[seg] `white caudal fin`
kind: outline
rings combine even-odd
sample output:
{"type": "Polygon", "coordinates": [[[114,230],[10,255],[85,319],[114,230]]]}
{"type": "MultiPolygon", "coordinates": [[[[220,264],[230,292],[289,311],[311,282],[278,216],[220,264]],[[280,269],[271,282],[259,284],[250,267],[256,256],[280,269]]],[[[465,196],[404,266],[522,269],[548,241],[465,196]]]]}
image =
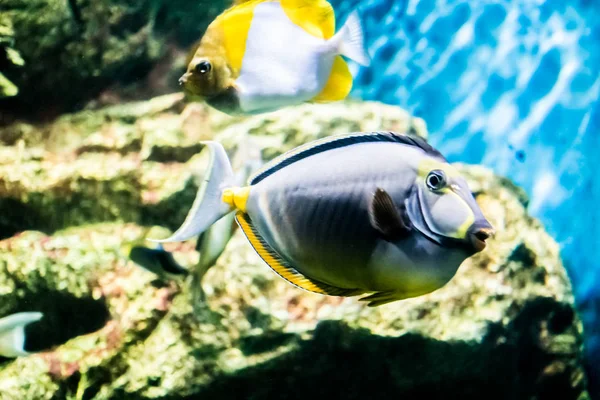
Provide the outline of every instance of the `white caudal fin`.
{"type": "Polygon", "coordinates": [[[203,142],[210,152],[210,156],[209,165],[202,183],[198,190],[193,204],[182,226],[169,238],[160,240],[154,239],[147,239],[154,242],[175,242],[184,241],[197,236],[205,231],[214,223],[222,217],[232,211],[231,207],[222,201],[222,195],[223,189],[232,185],[234,178],[231,165],[226,153],[221,144],[211,141],[203,142]]]}
{"type": "Polygon", "coordinates": [[[29,353],[24,350],[25,338],[25,333],[24,328],[29,324],[40,320],[43,316],[43,314],[39,312],[22,312],[5,317],[0,320],[0,356],[12,358],[29,355],[29,353]]]}
{"type": "Polygon", "coordinates": [[[343,26],[337,34],[332,39],[337,45],[339,53],[351,59],[364,66],[370,65],[371,58],[365,50],[363,29],[357,12],[355,10],[348,18],[343,26]]]}

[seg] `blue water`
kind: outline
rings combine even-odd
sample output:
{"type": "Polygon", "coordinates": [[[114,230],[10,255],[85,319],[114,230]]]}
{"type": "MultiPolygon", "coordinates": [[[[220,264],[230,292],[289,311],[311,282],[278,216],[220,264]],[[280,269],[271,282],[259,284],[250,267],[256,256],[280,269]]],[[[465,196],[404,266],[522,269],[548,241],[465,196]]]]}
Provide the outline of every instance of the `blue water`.
{"type": "Polygon", "coordinates": [[[585,322],[588,352],[600,371],[600,290],[600,267],[595,253],[600,246],[600,164],[600,40],[600,2],[596,0],[583,1],[547,0],[494,1],[489,0],[332,0],[340,23],[358,4],[374,65],[369,68],[354,68],[358,75],[352,95],[365,99],[399,105],[425,119],[431,133],[430,141],[451,160],[482,164],[511,178],[530,194],[529,211],[541,220],[560,245],[585,322]]]}

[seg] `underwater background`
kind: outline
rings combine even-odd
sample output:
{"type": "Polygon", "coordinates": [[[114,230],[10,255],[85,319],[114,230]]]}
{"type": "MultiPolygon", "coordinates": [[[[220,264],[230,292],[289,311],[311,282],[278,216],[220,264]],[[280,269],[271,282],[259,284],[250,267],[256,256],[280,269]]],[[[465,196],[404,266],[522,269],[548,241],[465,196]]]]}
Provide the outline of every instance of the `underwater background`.
{"type": "Polygon", "coordinates": [[[600,213],[597,206],[600,196],[600,183],[596,178],[595,164],[600,155],[600,3],[594,1],[528,0],[505,1],[385,0],[374,1],[332,0],[341,21],[356,6],[361,8],[373,67],[359,70],[353,94],[361,98],[399,105],[427,121],[431,142],[451,160],[488,166],[498,173],[509,177],[526,191],[530,198],[529,212],[540,219],[558,242],[583,314],[587,337],[588,354],[594,365],[600,366],[600,265],[596,254],[600,232],[600,213]]]}
{"type": "MultiPolygon", "coordinates": [[[[350,360],[346,369],[335,375],[342,383],[364,375],[357,366],[364,362],[373,374],[372,382],[394,380],[385,374],[393,369],[398,376],[424,376],[423,370],[400,364],[406,360],[397,354],[411,354],[411,348],[428,348],[422,366],[436,366],[438,352],[451,358],[459,352],[469,359],[484,357],[457,374],[497,367],[492,360],[500,354],[527,351],[526,321],[554,320],[557,314],[570,322],[562,323],[571,337],[578,328],[562,305],[569,302],[570,290],[554,283],[561,280],[560,263],[542,229],[525,217],[518,191],[500,178],[477,170],[467,172],[476,185],[517,215],[510,228],[534,235],[530,242],[499,238],[502,260],[487,268],[510,277],[505,279],[518,287],[523,280],[532,282],[526,289],[515,289],[515,299],[521,292],[552,297],[555,288],[560,305],[537,300],[514,315],[493,301],[474,318],[465,304],[461,322],[481,326],[498,309],[515,319],[501,329],[492,324],[482,349],[452,348],[445,341],[454,337],[452,323],[437,331],[436,321],[445,320],[443,292],[387,312],[359,313],[352,303],[321,302],[301,294],[298,301],[265,267],[242,259],[246,257],[247,245],[237,236],[209,280],[218,312],[205,313],[197,331],[189,331],[184,285],[172,282],[149,289],[155,281],[113,254],[122,238],[142,236],[139,226],[166,225],[170,230],[184,217],[196,187],[188,182],[190,168],[202,169],[203,158],[196,159],[197,141],[207,138],[188,126],[210,125],[210,131],[235,148],[232,132],[248,131],[264,136],[265,154],[274,155],[330,131],[420,126],[399,108],[426,121],[428,141],[451,161],[485,166],[497,175],[509,178],[527,193],[526,212],[541,220],[546,231],[558,242],[585,330],[585,363],[590,395],[600,399],[600,274],[595,250],[600,242],[600,184],[595,169],[600,149],[600,4],[594,0],[332,0],[338,26],[358,7],[372,61],[370,68],[349,64],[356,75],[351,98],[399,106],[392,109],[368,103],[303,108],[245,122],[184,105],[180,97],[153,97],[177,91],[186,51],[229,1],[4,0],[0,2],[0,90],[5,76],[19,88],[18,96],[0,99],[0,205],[12,211],[0,217],[0,239],[11,238],[0,246],[0,287],[14,277],[10,265],[21,256],[30,282],[19,288],[19,295],[34,305],[50,305],[54,300],[65,314],[51,321],[53,332],[36,341],[55,344],[98,330],[107,342],[119,337],[115,324],[105,324],[110,311],[135,308],[140,315],[125,317],[124,343],[145,343],[132,350],[125,345],[115,346],[124,356],[90,361],[88,352],[82,365],[92,364],[88,378],[75,380],[80,348],[93,348],[90,340],[67,347],[63,370],[51,371],[61,393],[78,393],[79,398],[119,398],[137,392],[141,399],[186,392],[180,384],[191,378],[177,375],[169,362],[180,356],[186,364],[181,370],[196,376],[210,370],[226,371],[206,392],[204,398],[237,398],[224,396],[229,386],[243,387],[257,398],[280,389],[276,384],[258,392],[253,383],[265,372],[287,379],[294,375],[290,360],[261,364],[266,343],[293,353],[292,362],[310,368],[312,358],[323,357],[322,370],[311,369],[296,381],[300,387],[335,371],[339,358],[350,360]],[[20,179],[5,160],[18,156],[33,164],[45,160],[34,146],[47,141],[80,157],[38,173],[53,190],[35,192],[45,186],[32,179],[24,195],[9,185],[20,179]],[[297,322],[345,318],[352,329],[329,322],[320,326],[309,343],[283,331],[286,323],[304,334],[312,331],[297,322]],[[43,240],[52,250],[37,251],[31,257],[42,257],[41,267],[29,262],[28,244],[43,240]],[[395,345],[385,334],[434,332],[432,341],[414,335],[395,345]],[[142,165],[121,162],[102,154],[107,149],[126,158],[130,152],[143,159],[142,165]],[[108,220],[140,225],[87,228],[86,223],[108,220]],[[185,357],[219,357],[219,363],[198,366],[185,357]],[[90,280],[106,291],[107,306],[87,286],[90,280]],[[550,276],[542,286],[537,272],[521,268],[530,262],[550,276]],[[370,354],[390,354],[389,366],[370,360],[370,354]],[[54,235],[42,239],[35,235],[15,235],[26,228],[54,235]],[[515,347],[490,351],[489,343],[505,341],[515,347]],[[239,345],[247,364],[224,347],[239,345]],[[69,176],[64,186],[53,186],[54,176],[69,176]],[[96,177],[90,171],[100,164],[107,176],[96,177]],[[252,282],[235,275],[240,263],[252,282]],[[129,362],[133,374],[126,375],[120,363],[129,362]],[[361,348],[357,360],[344,352],[361,348]],[[59,230],[83,225],[73,234],[59,230]],[[146,372],[165,364],[168,371],[146,372]],[[86,269],[103,271],[100,279],[86,269]],[[378,335],[361,335],[366,327],[378,335]]],[[[461,290],[472,287],[460,280],[446,292],[453,302],[461,304],[461,290]]],[[[13,370],[37,372],[38,361],[18,361],[13,370]]],[[[563,385],[545,385],[539,398],[563,391],[563,385]]],[[[455,338],[479,336],[462,325],[455,338]]],[[[3,314],[21,310],[6,299],[3,314]]],[[[470,265],[466,274],[476,283],[480,277],[470,265]]],[[[431,375],[453,376],[444,366],[431,375]]],[[[374,393],[357,386],[356,398],[374,393]]],[[[484,388],[495,376],[485,376],[479,384],[484,388]]],[[[499,399],[506,383],[496,382],[499,399]]],[[[544,352],[531,363],[552,358],[544,352]]],[[[180,253],[193,252],[191,246],[178,247],[180,253]]],[[[501,287],[505,276],[487,286],[501,287]]],[[[27,175],[35,169],[23,163],[27,175]]],[[[501,361],[507,371],[515,365],[501,361]]]]}

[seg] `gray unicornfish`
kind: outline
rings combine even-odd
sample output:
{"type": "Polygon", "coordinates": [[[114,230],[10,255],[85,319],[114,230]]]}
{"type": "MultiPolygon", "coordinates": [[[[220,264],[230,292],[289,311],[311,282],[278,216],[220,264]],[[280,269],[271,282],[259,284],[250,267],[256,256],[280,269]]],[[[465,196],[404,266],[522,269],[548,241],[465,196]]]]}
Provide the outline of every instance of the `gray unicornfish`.
{"type": "Polygon", "coordinates": [[[13,314],[0,319],[0,356],[12,358],[29,355],[30,353],[24,350],[25,340],[26,336],[25,332],[25,328],[28,324],[39,321],[43,316],[43,314],[39,312],[22,312],[20,313],[13,314]]]}
{"type": "Polygon", "coordinates": [[[223,147],[215,142],[205,142],[212,152],[207,176],[183,225],[170,237],[157,242],[172,242],[190,239],[204,231],[226,214],[235,211],[238,224],[257,253],[281,277],[300,288],[320,294],[340,296],[370,295],[360,298],[373,306],[429,293],[445,285],[454,275],[464,260],[485,248],[487,240],[494,232],[476,202],[464,178],[445,159],[439,152],[418,136],[388,132],[371,132],[333,136],[307,144],[286,153],[267,164],[250,178],[247,186],[236,186],[231,166],[223,147]]]}

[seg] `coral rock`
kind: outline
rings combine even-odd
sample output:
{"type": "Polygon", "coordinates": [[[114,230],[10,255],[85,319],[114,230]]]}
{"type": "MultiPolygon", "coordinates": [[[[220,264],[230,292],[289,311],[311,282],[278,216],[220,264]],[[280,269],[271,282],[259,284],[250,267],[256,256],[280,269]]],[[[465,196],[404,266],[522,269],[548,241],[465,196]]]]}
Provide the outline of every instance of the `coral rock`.
{"type": "MultiPolygon", "coordinates": [[[[246,132],[261,141],[267,159],[307,141],[330,134],[362,130],[410,130],[427,136],[425,124],[399,108],[373,103],[345,103],[323,106],[302,106],[248,119],[230,118],[200,105],[183,105],[176,94],[147,102],[66,116],[49,126],[12,125],[0,130],[0,202],[7,211],[0,219],[4,240],[0,242],[0,315],[29,310],[42,310],[46,318],[30,326],[27,346],[42,353],[0,363],[0,393],[6,398],[151,399],[155,398],[282,399],[328,398],[361,399],[390,397],[434,399],[588,399],[582,363],[582,327],[574,306],[571,288],[556,245],[538,221],[527,215],[527,200],[520,189],[485,168],[458,164],[483,210],[499,232],[484,251],[467,260],[448,284],[431,294],[370,309],[354,298],[328,297],[305,292],[283,281],[265,265],[238,231],[217,263],[206,275],[207,305],[194,314],[188,280],[165,282],[136,266],[120,252],[120,245],[142,238],[150,226],[161,237],[180,224],[191,204],[207,160],[196,141],[210,137],[221,141],[231,152],[246,132]],[[203,129],[195,129],[192,121],[203,121],[203,129]],[[16,209],[22,216],[10,217],[16,209]]],[[[167,245],[179,261],[190,266],[197,256],[193,242],[167,245]]]]}

